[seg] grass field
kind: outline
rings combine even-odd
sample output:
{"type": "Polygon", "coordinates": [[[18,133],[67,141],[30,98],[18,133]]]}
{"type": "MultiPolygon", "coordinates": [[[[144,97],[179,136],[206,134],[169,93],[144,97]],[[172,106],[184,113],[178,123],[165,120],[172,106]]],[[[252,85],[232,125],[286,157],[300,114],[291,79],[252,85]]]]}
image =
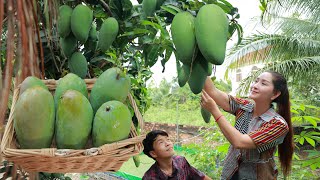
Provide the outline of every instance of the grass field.
{"type": "Polygon", "coordinates": [[[199,106],[192,108],[194,109],[189,109],[179,108],[178,112],[177,109],[162,108],[159,107],[151,106],[146,112],[144,115],[144,120],[147,122],[156,122],[160,123],[179,124],[185,125],[202,126],[208,126],[208,124],[206,124],[202,118],[200,111],[200,107],[199,106]]]}

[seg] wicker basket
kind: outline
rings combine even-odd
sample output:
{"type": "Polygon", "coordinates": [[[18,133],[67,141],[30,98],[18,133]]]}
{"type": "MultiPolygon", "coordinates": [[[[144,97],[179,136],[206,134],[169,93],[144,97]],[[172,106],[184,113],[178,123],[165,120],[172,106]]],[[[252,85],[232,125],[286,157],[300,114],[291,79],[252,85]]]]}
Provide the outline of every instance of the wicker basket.
{"type": "MultiPolygon", "coordinates": [[[[14,91],[14,92],[11,110],[2,140],[1,147],[2,154],[5,159],[14,163],[26,171],[31,172],[45,172],[68,173],[91,172],[98,172],[115,171],[119,170],[123,163],[127,161],[131,157],[140,153],[143,148],[142,141],[145,136],[141,128],[141,135],[138,135],[133,122],[132,124],[129,138],[112,144],[106,144],[97,148],[90,148],[77,150],[69,149],[56,149],[53,143],[51,148],[41,149],[17,149],[14,129],[13,124],[13,115],[16,103],[19,96],[19,86],[14,91]]],[[[144,126],[142,116],[137,107],[133,98],[129,93],[128,98],[133,108],[139,124],[142,129],[144,126]]],[[[55,91],[56,85],[56,80],[43,80],[43,81],[52,93],[55,91]]],[[[89,93],[96,79],[87,79],[85,80],[89,93]]]]}

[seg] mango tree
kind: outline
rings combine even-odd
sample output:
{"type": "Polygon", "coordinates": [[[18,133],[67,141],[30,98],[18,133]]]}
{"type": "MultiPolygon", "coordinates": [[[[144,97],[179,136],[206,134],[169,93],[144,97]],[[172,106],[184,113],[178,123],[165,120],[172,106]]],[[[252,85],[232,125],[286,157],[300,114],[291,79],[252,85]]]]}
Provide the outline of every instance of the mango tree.
{"type": "MultiPolygon", "coordinates": [[[[15,86],[19,84],[27,77],[32,75],[45,79],[58,79],[72,72],[83,78],[96,78],[109,67],[118,67],[131,76],[131,90],[142,114],[146,111],[150,103],[145,82],[153,75],[150,69],[159,60],[163,67],[161,71],[165,73],[165,64],[173,54],[180,60],[177,53],[177,44],[172,39],[170,28],[176,13],[188,12],[193,19],[198,15],[199,11],[204,5],[213,4],[215,9],[219,9],[220,16],[226,20],[224,27],[225,35],[225,42],[237,31],[240,43],[242,35],[242,27],[236,22],[239,18],[238,9],[225,0],[205,0],[201,2],[194,0],[142,0],[133,1],[127,0],[94,0],[26,1],[0,0],[0,28],[2,40],[0,42],[1,49],[0,72],[0,95],[1,106],[0,111],[1,125],[3,125],[8,114],[8,106],[10,93],[15,86]]],[[[196,58],[199,46],[202,55],[202,59],[210,57],[210,53],[204,53],[201,47],[206,46],[205,42],[195,46],[192,56],[192,61],[196,58]]],[[[202,34],[206,31],[197,32],[205,39],[208,37],[211,43],[216,41],[212,37],[220,38],[216,33],[202,34]]],[[[208,19],[204,19],[200,22],[209,27],[219,28],[222,24],[212,22],[208,19]]],[[[219,61],[220,65],[225,57],[217,56],[219,61]]],[[[181,32],[186,27],[177,27],[181,32]]],[[[206,12],[201,16],[206,17],[206,12]]]]}

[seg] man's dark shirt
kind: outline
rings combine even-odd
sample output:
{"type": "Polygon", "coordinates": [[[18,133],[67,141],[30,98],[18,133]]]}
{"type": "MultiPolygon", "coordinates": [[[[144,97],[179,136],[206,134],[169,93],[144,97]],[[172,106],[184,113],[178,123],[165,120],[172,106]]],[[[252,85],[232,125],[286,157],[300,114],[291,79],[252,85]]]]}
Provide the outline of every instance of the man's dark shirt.
{"type": "Polygon", "coordinates": [[[185,158],[181,156],[173,156],[173,169],[172,174],[171,176],[167,176],[159,167],[156,161],[144,175],[142,179],[143,180],[170,180],[168,179],[177,180],[203,180],[205,176],[202,172],[198,170],[191,166],[185,158]]]}

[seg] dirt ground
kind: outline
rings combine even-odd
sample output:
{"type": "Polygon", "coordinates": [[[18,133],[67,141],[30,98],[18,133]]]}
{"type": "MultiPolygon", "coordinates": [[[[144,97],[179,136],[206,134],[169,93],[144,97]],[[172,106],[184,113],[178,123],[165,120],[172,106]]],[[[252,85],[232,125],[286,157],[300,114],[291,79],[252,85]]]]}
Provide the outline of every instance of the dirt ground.
{"type": "Polygon", "coordinates": [[[149,132],[149,131],[158,129],[159,130],[165,130],[169,135],[173,142],[182,144],[197,143],[201,143],[202,141],[202,137],[200,133],[200,130],[205,130],[208,128],[201,126],[195,126],[179,125],[178,128],[176,124],[157,123],[153,123],[145,122],[145,132],[149,132]]]}

